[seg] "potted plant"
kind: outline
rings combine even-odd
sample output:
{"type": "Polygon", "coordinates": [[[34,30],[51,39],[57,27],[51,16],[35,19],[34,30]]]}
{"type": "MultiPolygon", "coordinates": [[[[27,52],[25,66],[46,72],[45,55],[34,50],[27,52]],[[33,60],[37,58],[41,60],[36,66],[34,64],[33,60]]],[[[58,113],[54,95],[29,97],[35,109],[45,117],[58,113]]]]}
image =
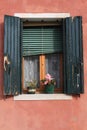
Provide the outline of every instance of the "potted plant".
{"type": "Polygon", "coordinates": [[[26,82],[27,92],[29,94],[35,94],[36,90],[37,82],[36,80],[30,80],[32,81],[28,81],[26,82]]]}
{"type": "Polygon", "coordinates": [[[52,78],[52,76],[50,74],[46,74],[45,79],[43,79],[41,80],[41,84],[44,85],[45,88],[44,89],[45,93],[54,93],[54,88],[56,84],[56,82],[54,78],[52,78]]]}

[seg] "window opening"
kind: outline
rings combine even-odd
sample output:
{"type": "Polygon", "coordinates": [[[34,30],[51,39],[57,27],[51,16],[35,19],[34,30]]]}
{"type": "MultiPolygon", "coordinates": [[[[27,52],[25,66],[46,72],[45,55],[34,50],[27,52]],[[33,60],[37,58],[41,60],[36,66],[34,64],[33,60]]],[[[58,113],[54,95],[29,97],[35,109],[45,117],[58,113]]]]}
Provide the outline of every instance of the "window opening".
{"type": "Polygon", "coordinates": [[[44,78],[47,73],[51,74],[56,80],[55,94],[57,92],[62,92],[63,90],[63,39],[62,20],[58,21],[60,22],[33,22],[25,21],[23,24],[23,28],[22,39],[23,39],[22,43],[24,63],[24,68],[21,69],[24,69],[24,74],[23,89],[27,88],[26,87],[26,81],[37,80],[37,91],[43,93],[44,89],[44,87],[40,84],[40,80],[44,78]]]}

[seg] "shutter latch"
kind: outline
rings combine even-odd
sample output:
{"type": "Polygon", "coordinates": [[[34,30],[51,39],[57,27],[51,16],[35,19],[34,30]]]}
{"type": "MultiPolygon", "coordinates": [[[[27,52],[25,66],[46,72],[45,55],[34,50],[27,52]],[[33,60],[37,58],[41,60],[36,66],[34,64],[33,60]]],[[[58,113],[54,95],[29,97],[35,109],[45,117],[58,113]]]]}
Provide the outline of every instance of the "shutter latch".
{"type": "Polygon", "coordinates": [[[6,65],[9,65],[10,63],[9,59],[8,61],[8,56],[4,56],[4,69],[6,72],[6,65]]]}
{"type": "Polygon", "coordinates": [[[77,88],[79,88],[79,82],[80,74],[77,74],[77,88]]]}

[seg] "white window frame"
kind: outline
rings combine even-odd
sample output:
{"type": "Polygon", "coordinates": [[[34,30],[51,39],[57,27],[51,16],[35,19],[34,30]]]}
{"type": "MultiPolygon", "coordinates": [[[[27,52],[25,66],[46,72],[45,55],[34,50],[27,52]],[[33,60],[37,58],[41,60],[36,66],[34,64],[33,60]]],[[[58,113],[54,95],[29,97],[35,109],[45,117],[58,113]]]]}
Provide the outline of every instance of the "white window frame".
{"type": "MultiPolygon", "coordinates": [[[[15,13],[14,16],[21,18],[25,18],[30,20],[28,21],[43,21],[41,20],[48,21],[55,21],[60,18],[63,18],[70,17],[70,13],[15,13]]],[[[22,95],[14,96],[14,100],[71,100],[72,98],[73,97],[65,94],[31,94],[33,95],[29,94],[28,95],[26,94],[20,94],[22,95]]]]}

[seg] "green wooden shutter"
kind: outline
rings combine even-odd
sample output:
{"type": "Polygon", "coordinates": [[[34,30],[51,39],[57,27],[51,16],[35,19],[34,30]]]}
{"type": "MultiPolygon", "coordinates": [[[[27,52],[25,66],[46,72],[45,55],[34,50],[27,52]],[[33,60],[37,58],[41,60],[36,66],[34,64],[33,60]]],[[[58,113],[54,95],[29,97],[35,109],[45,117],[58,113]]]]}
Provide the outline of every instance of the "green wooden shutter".
{"type": "Polygon", "coordinates": [[[39,26],[35,27],[31,27],[23,28],[23,34],[22,32],[23,40],[23,56],[28,56],[32,55],[45,54],[49,53],[62,52],[63,50],[63,46],[62,48],[63,43],[62,34],[62,26],[39,26]]]}
{"type": "Polygon", "coordinates": [[[82,33],[82,17],[78,16],[79,17],[74,17],[73,20],[70,16],[70,18],[66,18],[64,22],[64,92],[68,94],[79,94],[84,92],[83,75],[83,50],[82,33]]]}
{"type": "Polygon", "coordinates": [[[10,62],[10,64],[5,63],[6,70],[4,70],[4,94],[7,95],[12,95],[17,94],[21,92],[21,87],[20,89],[21,85],[21,56],[20,58],[21,52],[20,36],[20,19],[18,17],[8,16],[6,15],[4,18],[4,57],[7,56],[7,57],[10,62]]]}

